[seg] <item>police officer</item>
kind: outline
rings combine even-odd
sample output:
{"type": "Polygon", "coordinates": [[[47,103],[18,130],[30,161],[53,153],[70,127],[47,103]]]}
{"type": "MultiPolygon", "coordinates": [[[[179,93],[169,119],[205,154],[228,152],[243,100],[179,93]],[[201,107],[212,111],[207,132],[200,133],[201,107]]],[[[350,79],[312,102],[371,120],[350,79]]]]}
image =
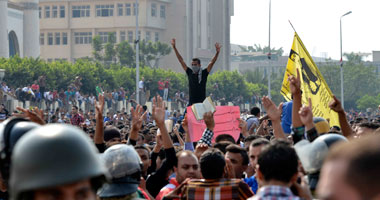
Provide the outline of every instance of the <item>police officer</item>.
{"type": "Polygon", "coordinates": [[[55,124],[53,125],[48,125],[38,128],[32,130],[23,136],[16,145],[13,152],[10,182],[10,191],[11,199],[17,200],[24,199],[36,199],[40,200],[49,199],[96,199],[96,190],[101,187],[107,175],[107,171],[98,157],[96,149],[82,130],[72,126],[66,125],[55,124]]]}

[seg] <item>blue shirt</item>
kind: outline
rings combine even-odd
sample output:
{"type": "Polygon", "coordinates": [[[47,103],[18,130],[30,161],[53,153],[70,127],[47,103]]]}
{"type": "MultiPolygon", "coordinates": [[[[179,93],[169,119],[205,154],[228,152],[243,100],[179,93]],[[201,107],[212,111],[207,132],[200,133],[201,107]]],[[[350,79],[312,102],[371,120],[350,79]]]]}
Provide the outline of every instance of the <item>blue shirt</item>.
{"type": "Polygon", "coordinates": [[[281,120],[281,125],[285,134],[289,134],[291,133],[292,117],[292,111],[293,101],[290,101],[283,104],[283,106],[281,120]]]}
{"type": "Polygon", "coordinates": [[[244,182],[249,186],[254,193],[255,194],[257,193],[258,187],[258,183],[255,177],[256,176],[252,176],[248,178],[244,178],[244,182]]]}

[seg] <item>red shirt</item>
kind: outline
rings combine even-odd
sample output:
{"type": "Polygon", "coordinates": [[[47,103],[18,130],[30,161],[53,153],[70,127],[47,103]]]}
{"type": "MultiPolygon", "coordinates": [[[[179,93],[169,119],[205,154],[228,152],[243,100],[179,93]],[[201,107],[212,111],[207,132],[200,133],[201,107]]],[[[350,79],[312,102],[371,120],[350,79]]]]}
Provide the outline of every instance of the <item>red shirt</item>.
{"type": "Polygon", "coordinates": [[[165,84],[161,81],[158,81],[158,90],[164,90],[164,88],[165,84]]]}
{"type": "Polygon", "coordinates": [[[169,88],[169,81],[165,81],[165,88],[169,88]]]}
{"type": "Polygon", "coordinates": [[[80,126],[80,124],[84,122],[84,121],[83,117],[79,114],[76,114],[72,116],[71,120],[71,124],[76,126],[80,126]]]}
{"type": "Polygon", "coordinates": [[[37,90],[39,89],[39,85],[37,84],[33,84],[31,87],[31,89],[36,91],[37,90]]]}
{"type": "Polygon", "coordinates": [[[161,189],[159,193],[156,197],[156,200],[160,200],[166,195],[172,191],[177,187],[180,185],[176,180],[177,179],[174,178],[170,179],[170,180],[169,184],[168,184],[161,189]]]}

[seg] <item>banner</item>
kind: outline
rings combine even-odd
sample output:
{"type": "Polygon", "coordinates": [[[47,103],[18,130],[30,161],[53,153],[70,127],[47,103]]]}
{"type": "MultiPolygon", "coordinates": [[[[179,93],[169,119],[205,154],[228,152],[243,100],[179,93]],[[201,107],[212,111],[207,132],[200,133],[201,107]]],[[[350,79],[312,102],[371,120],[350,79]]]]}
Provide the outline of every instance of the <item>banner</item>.
{"type": "Polygon", "coordinates": [[[300,73],[301,86],[302,94],[302,104],[307,105],[308,103],[308,98],[311,98],[312,102],[313,117],[322,117],[330,122],[330,127],[335,125],[340,127],[338,116],[339,115],[328,107],[329,103],[331,100],[333,95],[327,84],[321,74],[298,35],[295,32],[294,38],[285,73],[281,90],[281,93],[287,101],[292,101],[291,97],[290,86],[288,80],[288,76],[292,75],[297,77],[297,73],[296,69],[298,69],[300,73]]]}
{"type": "MultiPolygon", "coordinates": [[[[236,119],[240,118],[240,108],[237,106],[216,106],[216,111],[214,114],[215,127],[213,133],[214,131],[214,136],[211,142],[214,142],[217,136],[223,134],[228,134],[234,137],[236,142],[240,134],[239,121],[236,119]]],[[[188,126],[192,142],[195,142],[201,139],[203,133],[206,128],[206,125],[203,120],[196,120],[194,113],[193,114],[192,110],[190,105],[187,109],[187,114],[188,126]]]]}

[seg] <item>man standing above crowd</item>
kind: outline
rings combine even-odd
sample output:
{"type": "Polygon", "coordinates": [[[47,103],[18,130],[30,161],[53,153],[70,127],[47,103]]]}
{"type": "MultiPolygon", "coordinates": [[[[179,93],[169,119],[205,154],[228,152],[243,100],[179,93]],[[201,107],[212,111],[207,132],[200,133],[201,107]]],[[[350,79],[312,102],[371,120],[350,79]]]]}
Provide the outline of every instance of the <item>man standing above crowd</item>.
{"type": "Polygon", "coordinates": [[[196,58],[192,58],[192,64],[191,68],[188,67],[182,57],[178,51],[176,47],[176,40],[172,39],[171,43],[176,55],[184,70],[185,70],[188,77],[189,91],[189,105],[191,105],[195,103],[199,103],[203,102],[206,97],[206,88],[207,78],[215,63],[218,57],[221,47],[222,46],[218,43],[215,44],[216,52],[215,56],[213,58],[206,69],[201,70],[201,63],[200,59],[196,58]]]}

